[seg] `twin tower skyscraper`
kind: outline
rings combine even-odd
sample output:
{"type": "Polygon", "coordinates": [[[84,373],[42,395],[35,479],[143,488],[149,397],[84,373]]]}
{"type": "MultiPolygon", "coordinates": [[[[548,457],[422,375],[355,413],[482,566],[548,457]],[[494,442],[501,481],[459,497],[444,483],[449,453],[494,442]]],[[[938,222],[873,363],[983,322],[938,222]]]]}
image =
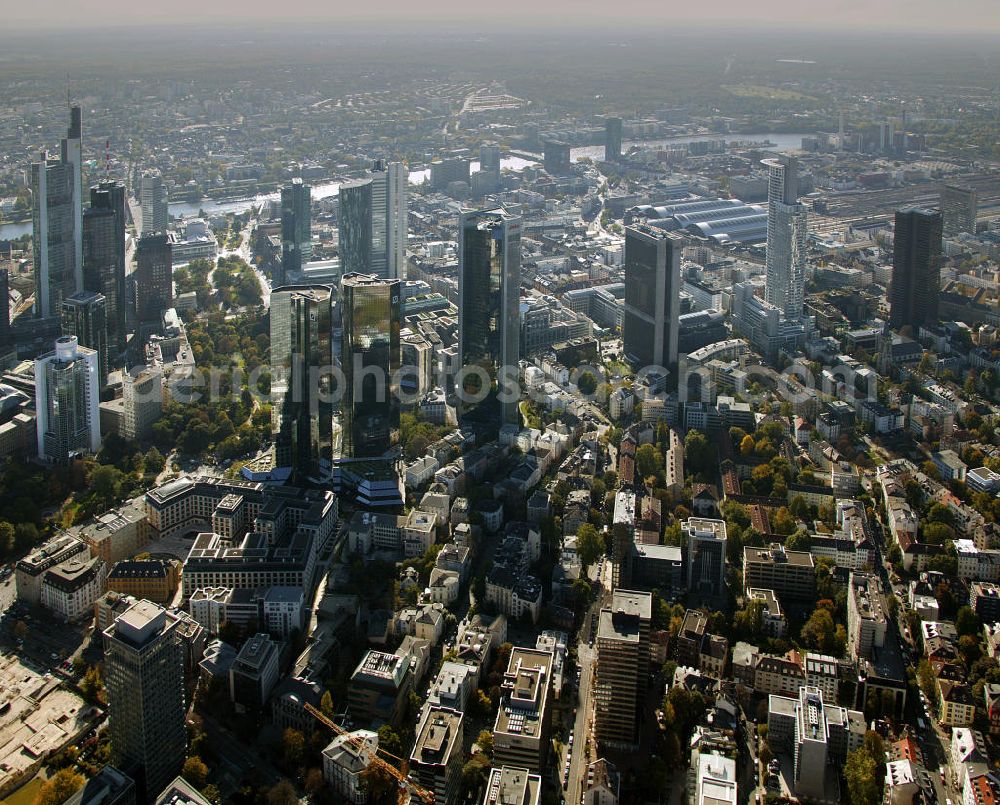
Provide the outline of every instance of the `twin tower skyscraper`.
{"type": "MultiPolygon", "coordinates": [[[[339,237],[341,268],[339,295],[331,286],[280,284],[301,268],[308,228],[300,225],[309,218],[309,187],[297,181],[282,192],[283,270],[271,297],[272,390],[277,466],[289,468],[297,481],[327,480],[337,461],[380,459],[391,451],[399,430],[400,333],[402,324],[407,233],[406,170],[402,164],[376,162],[368,177],[340,185],[339,237]],[[334,409],[340,409],[339,449],[333,424],[334,409]],[[339,346],[339,379],[332,369],[339,346]]],[[[463,371],[453,379],[455,391],[464,391],[472,401],[462,412],[497,424],[517,421],[517,379],[519,352],[520,219],[499,208],[463,213],[459,221],[459,364],[463,371]],[[509,398],[496,393],[505,388],[514,392],[509,398]]]]}

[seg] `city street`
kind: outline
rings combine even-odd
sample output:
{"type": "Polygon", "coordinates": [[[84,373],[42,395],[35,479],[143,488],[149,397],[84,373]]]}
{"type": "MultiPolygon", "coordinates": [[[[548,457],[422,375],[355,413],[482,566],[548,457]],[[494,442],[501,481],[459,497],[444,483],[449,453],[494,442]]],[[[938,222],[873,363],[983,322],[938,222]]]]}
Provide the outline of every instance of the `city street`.
{"type": "MultiPolygon", "coordinates": [[[[596,626],[601,607],[605,604],[609,595],[610,577],[610,565],[603,560],[594,577],[601,580],[600,593],[593,601],[585,614],[579,633],[577,664],[580,671],[580,679],[577,697],[576,713],[573,723],[574,742],[570,752],[570,768],[566,793],[566,801],[575,805],[580,802],[585,787],[588,764],[597,757],[593,753],[596,748],[591,736],[593,722],[595,665],[597,656],[596,645],[596,626]]],[[[565,760],[560,757],[560,776],[565,760]]]]}

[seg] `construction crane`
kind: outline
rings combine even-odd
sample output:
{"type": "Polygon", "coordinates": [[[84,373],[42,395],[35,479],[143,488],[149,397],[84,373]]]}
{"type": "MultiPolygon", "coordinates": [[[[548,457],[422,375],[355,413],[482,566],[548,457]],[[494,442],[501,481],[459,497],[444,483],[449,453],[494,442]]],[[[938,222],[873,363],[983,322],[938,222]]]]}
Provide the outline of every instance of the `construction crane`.
{"type": "MultiPolygon", "coordinates": [[[[399,791],[397,801],[399,805],[406,805],[410,802],[411,796],[415,796],[428,805],[433,805],[435,798],[434,793],[423,788],[410,780],[407,775],[408,769],[408,764],[406,760],[393,755],[379,747],[371,756],[369,763],[390,775],[397,783],[399,791]],[[398,767],[379,756],[380,753],[399,763],[398,767]]],[[[325,726],[338,735],[344,736],[351,745],[360,750],[365,748],[365,739],[355,736],[335,723],[317,708],[308,703],[304,703],[304,709],[325,726]]]]}

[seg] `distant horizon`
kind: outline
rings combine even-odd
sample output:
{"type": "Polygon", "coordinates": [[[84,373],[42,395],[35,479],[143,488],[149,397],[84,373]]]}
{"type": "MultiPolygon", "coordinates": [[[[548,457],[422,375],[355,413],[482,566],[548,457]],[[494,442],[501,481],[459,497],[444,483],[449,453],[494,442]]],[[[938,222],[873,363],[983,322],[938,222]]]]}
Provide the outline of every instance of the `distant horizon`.
{"type": "Polygon", "coordinates": [[[3,1],[11,6],[0,11],[6,31],[63,34],[143,28],[151,37],[174,30],[190,33],[218,27],[235,32],[265,29],[268,34],[323,33],[325,28],[371,29],[385,34],[402,33],[416,25],[468,29],[473,25],[483,36],[499,30],[547,30],[556,24],[568,32],[585,30],[650,34],[650,25],[664,25],[686,30],[709,29],[722,33],[800,31],[858,35],[892,32],[1000,37],[1000,4],[992,0],[956,0],[945,7],[933,0],[881,0],[873,5],[859,0],[841,0],[808,9],[796,0],[760,0],[749,16],[743,0],[715,0],[712,15],[705,15],[698,6],[671,0],[620,0],[609,14],[608,4],[594,0],[546,0],[542,4],[521,0],[507,0],[501,5],[488,8],[454,0],[430,0],[418,8],[402,0],[370,0],[359,13],[356,3],[342,10],[337,2],[322,4],[317,0],[286,0],[278,14],[273,4],[250,0],[177,0],[168,7],[151,8],[122,0],[108,0],[91,6],[67,9],[65,0],[38,0],[29,6],[3,1]]]}

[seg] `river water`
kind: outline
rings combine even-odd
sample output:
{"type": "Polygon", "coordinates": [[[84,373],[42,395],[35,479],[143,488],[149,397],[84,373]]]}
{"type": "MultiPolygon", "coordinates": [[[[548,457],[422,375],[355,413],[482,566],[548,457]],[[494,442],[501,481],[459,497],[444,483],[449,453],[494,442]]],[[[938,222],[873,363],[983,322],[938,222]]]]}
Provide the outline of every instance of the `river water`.
{"type": "MultiPolygon", "coordinates": [[[[694,142],[724,139],[728,142],[741,141],[774,143],[773,150],[781,152],[800,149],[803,134],[781,133],[748,133],[750,134],[684,136],[651,141],[629,142],[622,143],[624,149],[636,146],[651,148],[694,142]]],[[[213,201],[207,198],[198,203],[178,202],[169,204],[171,216],[178,217],[196,216],[202,209],[207,215],[232,213],[239,214],[266,201],[279,198],[279,192],[241,199],[213,201]]],[[[0,239],[15,238],[32,231],[31,221],[16,223],[0,224],[0,239]]],[[[330,182],[311,186],[311,197],[314,201],[338,195],[340,182],[330,182]]],[[[603,145],[571,148],[571,159],[576,162],[581,158],[602,159],[604,152],[603,145]]],[[[501,160],[501,166],[510,170],[519,171],[538,162],[518,157],[508,157],[501,160]]],[[[430,169],[410,171],[408,180],[412,184],[419,184],[429,178],[430,169]]],[[[472,164],[472,172],[479,171],[479,163],[475,160],[472,164]]]]}

